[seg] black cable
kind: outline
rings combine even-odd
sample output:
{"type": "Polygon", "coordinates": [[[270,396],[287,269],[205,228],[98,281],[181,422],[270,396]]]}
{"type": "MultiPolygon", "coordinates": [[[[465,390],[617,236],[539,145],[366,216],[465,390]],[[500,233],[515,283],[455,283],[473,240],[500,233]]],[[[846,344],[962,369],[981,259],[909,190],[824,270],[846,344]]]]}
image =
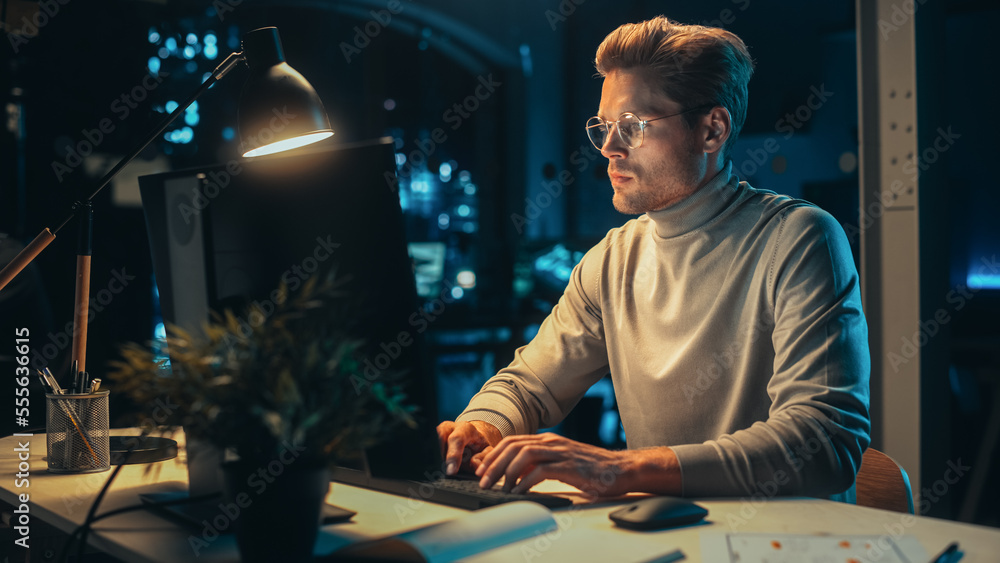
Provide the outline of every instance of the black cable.
{"type": "MultiPolygon", "coordinates": [[[[78,533],[89,528],[92,519],[97,508],[113,481],[124,466],[124,464],[120,464],[114,470],[98,494],[88,513],[82,525],[64,542],[63,547],[57,560],[68,562],[69,551],[74,540],[78,533]]],[[[78,561],[82,560],[84,545],[85,547],[86,534],[84,533],[81,539],[81,546],[78,555],[78,561]]]]}
{"type": "MultiPolygon", "coordinates": [[[[67,540],[64,544],[58,559],[64,562],[68,561],[68,553],[75,536],[80,535],[80,546],[78,552],[78,561],[82,560],[83,554],[86,544],[86,540],[91,525],[95,520],[95,515],[100,503],[112,484],[114,480],[126,464],[121,462],[114,470],[96,497],[83,523],[67,540]]],[[[123,459],[127,460],[129,456],[140,441],[136,440],[126,451],[123,459]]],[[[148,432],[145,431],[139,435],[143,438],[148,436],[148,432]]]]}

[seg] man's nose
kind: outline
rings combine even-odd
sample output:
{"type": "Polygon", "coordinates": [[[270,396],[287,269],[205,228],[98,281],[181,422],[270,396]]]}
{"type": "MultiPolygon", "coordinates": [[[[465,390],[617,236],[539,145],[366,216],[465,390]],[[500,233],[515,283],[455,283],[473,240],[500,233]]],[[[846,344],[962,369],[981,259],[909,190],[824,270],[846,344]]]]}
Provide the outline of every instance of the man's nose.
{"type": "Polygon", "coordinates": [[[627,147],[622,140],[617,128],[618,124],[609,124],[608,132],[606,136],[600,152],[606,158],[610,159],[613,157],[624,158],[627,154],[627,147]]]}

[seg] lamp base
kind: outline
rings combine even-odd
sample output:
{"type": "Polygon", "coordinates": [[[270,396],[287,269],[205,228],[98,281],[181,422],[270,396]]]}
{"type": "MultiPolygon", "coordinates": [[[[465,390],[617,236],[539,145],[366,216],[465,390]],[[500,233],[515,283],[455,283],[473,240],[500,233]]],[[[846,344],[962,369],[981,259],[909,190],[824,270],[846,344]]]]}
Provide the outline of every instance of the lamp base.
{"type": "Polygon", "coordinates": [[[175,458],[178,452],[177,442],[171,439],[158,437],[112,436],[108,439],[110,443],[110,459],[112,465],[122,465],[159,462],[175,458]]]}

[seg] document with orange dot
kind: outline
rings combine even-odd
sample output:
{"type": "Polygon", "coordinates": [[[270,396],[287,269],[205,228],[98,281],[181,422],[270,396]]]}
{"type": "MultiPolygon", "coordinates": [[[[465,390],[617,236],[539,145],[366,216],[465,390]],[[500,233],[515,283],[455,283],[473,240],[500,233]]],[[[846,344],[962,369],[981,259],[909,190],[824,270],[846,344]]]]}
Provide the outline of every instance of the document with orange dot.
{"type": "Polygon", "coordinates": [[[895,537],[889,534],[877,535],[819,535],[752,533],[703,533],[701,539],[702,561],[727,561],[743,563],[863,563],[874,561],[881,563],[925,563],[928,555],[916,537],[903,535],[895,537]]]}

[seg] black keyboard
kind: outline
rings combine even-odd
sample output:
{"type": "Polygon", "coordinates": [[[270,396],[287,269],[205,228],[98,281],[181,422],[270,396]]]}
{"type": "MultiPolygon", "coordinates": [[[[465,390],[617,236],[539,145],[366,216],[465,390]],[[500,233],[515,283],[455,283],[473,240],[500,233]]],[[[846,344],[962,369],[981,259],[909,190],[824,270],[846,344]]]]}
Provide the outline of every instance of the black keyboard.
{"type": "Polygon", "coordinates": [[[549,494],[529,493],[520,494],[503,491],[500,485],[496,484],[490,489],[483,489],[479,487],[478,480],[455,478],[442,478],[437,480],[424,482],[437,490],[452,492],[478,500],[481,503],[479,507],[492,506],[503,503],[528,500],[550,508],[564,507],[573,504],[570,499],[549,494]]]}
{"type": "Polygon", "coordinates": [[[491,489],[481,489],[478,485],[479,479],[468,476],[447,477],[429,481],[421,481],[372,477],[367,476],[364,472],[340,469],[334,472],[333,480],[370,489],[399,495],[417,500],[472,510],[518,501],[529,501],[538,503],[549,508],[557,508],[571,506],[573,501],[564,497],[540,493],[532,493],[518,494],[505,492],[496,485],[491,489]]]}

